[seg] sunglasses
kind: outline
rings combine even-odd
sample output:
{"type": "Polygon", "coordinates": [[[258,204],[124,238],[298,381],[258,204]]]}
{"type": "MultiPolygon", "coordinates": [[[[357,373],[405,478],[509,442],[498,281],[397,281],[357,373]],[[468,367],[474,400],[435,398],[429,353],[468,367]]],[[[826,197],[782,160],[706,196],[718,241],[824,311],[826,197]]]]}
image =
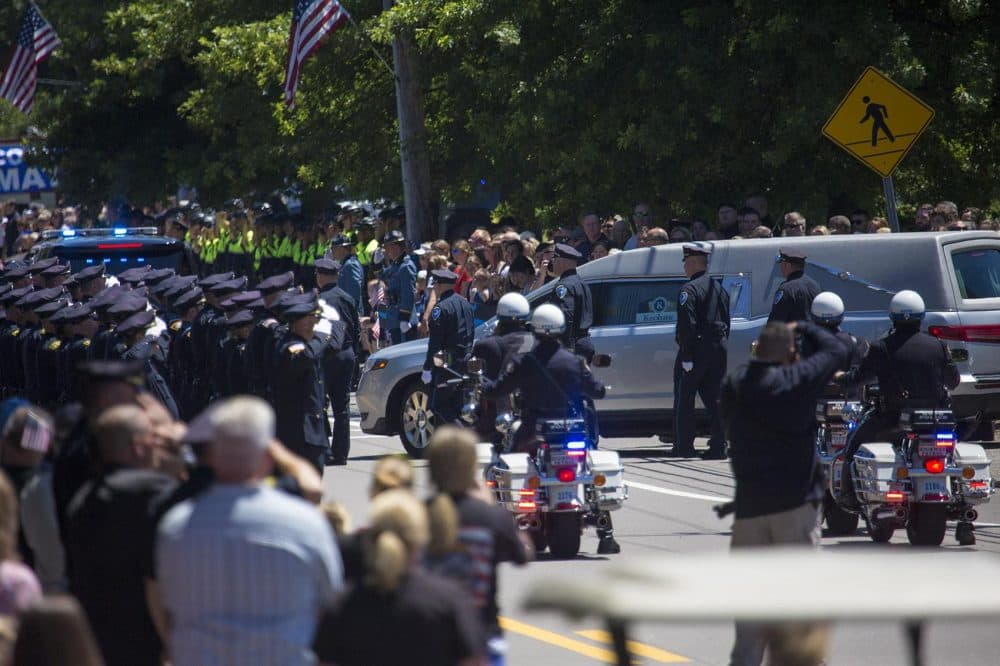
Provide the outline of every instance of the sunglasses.
{"type": "Polygon", "coordinates": [[[633,215],[635,217],[649,217],[651,213],[647,212],[634,212],[633,215]]]}

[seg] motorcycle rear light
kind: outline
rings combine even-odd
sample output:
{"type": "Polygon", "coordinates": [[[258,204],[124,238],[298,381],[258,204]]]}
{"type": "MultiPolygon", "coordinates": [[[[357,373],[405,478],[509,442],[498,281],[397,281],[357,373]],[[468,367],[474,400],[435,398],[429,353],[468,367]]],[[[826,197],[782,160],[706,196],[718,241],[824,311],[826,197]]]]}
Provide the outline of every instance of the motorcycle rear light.
{"type": "Polygon", "coordinates": [[[534,490],[523,490],[523,489],[519,491],[519,495],[523,498],[532,498],[536,495],[534,490]]]}
{"type": "Polygon", "coordinates": [[[988,488],[989,483],[985,481],[973,481],[968,484],[971,489],[984,489],[988,488]]]}
{"type": "Polygon", "coordinates": [[[927,331],[932,335],[944,340],[949,340],[969,342],[1000,342],[1000,325],[971,325],[969,326],[930,326],[927,331]]]}
{"type": "Polygon", "coordinates": [[[929,458],[924,461],[925,470],[929,473],[934,474],[939,474],[943,472],[945,468],[945,461],[941,458],[929,458]]]}
{"type": "Polygon", "coordinates": [[[536,503],[533,501],[522,501],[517,504],[518,510],[527,511],[534,511],[536,508],[536,503]]]}
{"type": "Polygon", "coordinates": [[[568,483],[573,482],[576,478],[576,472],[573,468],[565,467],[561,468],[557,471],[557,479],[562,483],[568,483]]]}
{"type": "Polygon", "coordinates": [[[566,452],[569,457],[578,457],[582,458],[586,455],[586,451],[582,450],[574,450],[566,452]]]}
{"type": "Polygon", "coordinates": [[[537,489],[541,485],[541,481],[539,477],[532,477],[528,478],[526,484],[529,488],[533,489],[537,489]]]}
{"type": "Polygon", "coordinates": [[[580,440],[575,440],[573,441],[567,441],[564,446],[565,449],[570,451],[579,450],[585,450],[587,446],[586,445],[586,441],[580,440]]]}
{"type": "Polygon", "coordinates": [[[899,491],[891,491],[886,493],[886,500],[890,502],[901,502],[904,498],[904,494],[899,491]]]}
{"type": "Polygon", "coordinates": [[[494,488],[497,486],[497,482],[494,480],[490,479],[485,482],[487,487],[490,488],[494,488]]]}

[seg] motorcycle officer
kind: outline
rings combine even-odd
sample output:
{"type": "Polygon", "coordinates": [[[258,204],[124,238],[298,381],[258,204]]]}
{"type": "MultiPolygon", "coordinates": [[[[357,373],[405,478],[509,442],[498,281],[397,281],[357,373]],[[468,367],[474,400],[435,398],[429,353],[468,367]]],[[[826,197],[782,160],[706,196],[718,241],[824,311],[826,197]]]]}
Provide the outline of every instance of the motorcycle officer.
{"type": "MultiPolygon", "coordinates": [[[[872,344],[867,355],[859,367],[837,376],[839,380],[849,385],[877,378],[881,395],[879,407],[863,417],[845,449],[845,471],[861,444],[872,441],[896,441],[899,436],[899,418],[903,407],[943,408],[949,406],[948,390],[954,389],[960,382],[959,372],[942,341],[919,330],[925,314],[925,303],[917,292],[905,290],[895,294],[890,303],[889,314],[894,326],[888,336],[872,344]]],[[[858,507],[852,474],[845,474],[839,501],[850,508],[858,507]]]]}
{"type": "MultiPolygon", "coordinates": [[[[495,381],[487,379],[484,384],[484,397],[496,398],[520,389],[523,407],[521,415],[522,424],[514,438],[514,449],[527,453],[534,441],[537,420],[547,418],[565,418],[568,412],[585,413],[585,398],[599,399],[605,397],[606,389],[593,375],[585,360],[562,348],[560,341],[566,331],[566,321],[562,312],[557,306],[547,303],[537,307],[531,316],[530,327],[538,343],[532,351],[515,356],[508,361],[495,381]]],[[[600,539],[598,554],[612,554],[620,552],[620,546],[613,536],[613,528],[608,514],[608,528],[598,530],[600,539]]]]}
{"type": "MultiPolygon", "coordinates": [[[[813,301],[810,307],[811,320],[831,333],[848,349],[848,357],[845,365],[841,370],[848,371],[859,367],[867,349],[867,341],[858,339],[849,333],[839,329],[844,317],[845,307],[842,299],[833,292],[826,291],[818,294],[813,301]]],[[[851,400],[859,392],[853,387],[846,387],[838,382],[832,382],[828,385],[827,397],[845,397],[851,400]]],[[[803,356],[808,357],[816,350],[808,349],[809,345],[804,340],[803,356]]]]}

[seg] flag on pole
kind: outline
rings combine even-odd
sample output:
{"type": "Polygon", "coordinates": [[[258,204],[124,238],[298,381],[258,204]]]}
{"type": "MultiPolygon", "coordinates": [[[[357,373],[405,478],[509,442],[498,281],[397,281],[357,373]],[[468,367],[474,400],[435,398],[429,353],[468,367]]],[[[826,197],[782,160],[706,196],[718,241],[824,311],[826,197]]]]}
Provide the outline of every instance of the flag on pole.
{"type": "Polygon", "coordinates": [[[37,66],[49,56],[62,43],[52,27],[44,18],[36,5],[32,1],[29,5],[21,24],[14,53],[0,83],[0,96],[8,100],[24,113],[29,114],[33,107],[37,83],[37,66]]]}
{"type": "Polygon", "coordinates": [[[294,100],[302,64],[320,45],[324,38],[350,19],[348,12],[343,8],[337,0],[295,0],[289,43],[289,51],[284,88],[286,106],[294,108],[294,100]]]}

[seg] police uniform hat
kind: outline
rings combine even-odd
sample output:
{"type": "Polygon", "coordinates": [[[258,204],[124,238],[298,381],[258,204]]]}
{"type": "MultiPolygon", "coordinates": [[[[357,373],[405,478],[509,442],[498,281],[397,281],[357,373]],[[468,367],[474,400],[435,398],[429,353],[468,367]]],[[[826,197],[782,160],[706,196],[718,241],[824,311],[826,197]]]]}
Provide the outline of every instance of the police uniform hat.
{"type": "Polygon", "coordinates": [[[107,312],[112,316],[131,316],[146,309],[148,305],[147,299],[141,296],[135,295],[129,292],[125,292],[108,308],[107,312]]]}
{"type": "Polygon", "coordinates": [[[245,291],[231,296],[229,300],[243,307],[247,307],[247,304],[255,301],[261,298],[261,292],[258,290],[251,290],[249,291],[245,291]]]}
{"type": "Polygon", "coordinates": [[[200,280],[198,284],[201,288],[206,290],[215,285],[230,280],[234,278],[234,272],[227,272],[225,273],[221,273],[210,275],[200,280]]]}
{"type": "Polygon", "coordinates": [[[557,257],[579,261],[583,259],[582,254],[570,245],[563,243],[559,243],[555,245],[554,254],[557,257]]]}
{"type": "Polygon", "coordinates": [[[40,305],[52,302],[64,294],[62,287],[56,287],[54,288],[32,291],[31,308],[36,310],[40,305]]]}
{"type": "Polygon", "coordinates": [[[35,308],[34,312],[42,319],[48,319],[54,315],[60,310],[66,307],[68,302],[65,298],[44,303],[35,308]]]}
{"type": "Polygon", "coordinates": [[[91,307],[85,304],[74,304],[62,308],[48,320],[52,323],[58,323],[67,324],[77,322],[86,319],[92,315],[93,311],[91,307]]]}
{"type": "Polygon", "coordinates": [[[231,315],[227,317],[225,324],[226,328],[237,328],[251,324],[255,321],[252,313],[250,310],[242,309],[235,312],[231,315]]]}
{"type": "Polygon", "coordinates": [[[108,308],[116,302],[120,295],[128,291],[121,285],[116,285],[103,290],[94,297],[90,302],[91,307],[97,310],[102,310],[108,308]]]}
{"type": "MultiPolygon", "coordinates": [[[[7,306],[15,305],[19,301],[25,297],[25,296],[33,291],[33,287],[30,285],[16,289],[14,289],[0,297],[0,304],[7,306]]],[[[17,307],[21,307],[19,304],[17,307]]]]}
{"type": "Polygon", "coordinates": [[[405,237],[400,231],[396,230],[390,230],[385,236],[383,240],[383,245],[391,243],[405,243],[405,237]]]}
{"type": "Polygon", "coordinates": [[[105,267],[103,263],[100,263],[83,269],[74,275],[76,282],[82,285],[95,279],[102,278],[105,272],[105,267]]]}
{"type": "Polygon", "coordinates": [[[30,267],[28,264],[21,262],[13,262],[8,264],[3,274],[3,279],[13,281],[23,278],[28,275],[30,271],[30,267]]]}
{"type": "Polygon", "coordinates": [[[207,288],[207,291],[218,297],[225,296],[242,290],[246,286],[247,280],[244,276],[218,283],[207,288]]]}
{"type": "Polygon", "coordinates": [[[256,312],[262,310],[266,308],[266,304],[263,298],[259,298],[245,304],[245,307],[250,310],[256,312]]]}
{"type": "Polygon", "coordinates": [[[288,272],[271,276],[262,281],[257,285],[257,289],[262,295],[267,295],[287,289],[294,283],[294,272],[288,272]]]}
{"type": "Polygon", "coordinates": [[[116,360],[93,360],[80,363],[76,368],[83,383],[89,385],[105,382],[123,382],[138,387],[145,386],[145,365],[143,361],[136,360],[132,361],[116,360]]]}
{"type": "Polygon", "coordinates": [[[805,251],[789,247],[784,247],[779,249],[779,253],[776,259],[776,263],[786,262],[791,263],[797,263],[804,264],[806,259],[805,251]]]}
{"type": "Polygon", "coordinates": [[[147,275],[152,270],[151,266],[147,265],[146,266],[138,267],[126,270],[117,275],[119,282],[132,285],[137,284],[143,281],[147,275]]]}
{"type": "Polygon", "coordinates": [[[317,273],[326,274],[338,274],[340,270],[341,266],[340,262],[326,258],[320,258],[315,261],[314,264],[317,273]]]}
{"type": "Polygon", "coordinates": [[[692,243],[686,243],[682,245],[683,255],[684,259],[690,256],[702,256],[707,257],[712,254],[712,249],[710,245],[699,242],[692,243]]]}
{"type": "MultiPolygon", "coordinates": [[[[151,287],[151,293],[157,296],[163,296],[166,292],[182,283],[183,276],[174,275],[166,279],[151,287]]],[[[192,282],[196,279],[191,276],[186,276],[191,278],[192,282]]]]}
{"type": "Polygon", "coordinates": [[[32,275],[40,273],[54,266],[58,263],[58,257],[52,257],[44,260],[37,261],[29,265],[28,269],[28,273],[32,274],[32,275]]]}
{"type": "Polygon", "coordinates": [[[458,275],[452,271],[447,269],[438,269],[431,272],[435,282],[445,284],[454,284],[458,279],[458,275]]]}
{"type": "Polygon", "coordinates": [[[161,269],[153,269],[146,274],[143,281],[148,287],[152,287],[174,276],[175,272],[173,269],[167,268],[161,269]]]}
{"type": "Polygon", "coordinates": [[[202,301],[204,295],[203,290],[199,287],[195,286],[182,292],[173,299],[173,303],[174,307],[184,310],[195,306],[202,301]]]}
{"type": "Polygon", "coordinates": [[[156,314],[150,310],[143,310],[130,316],[117,326],[116,331],[121,334],[126,334],[140,330],[144,330],[152,324],[156,314]]]}
{"type": "Polygon", "coordinates": [[[287,321],[291,322],[306,316],[321,313],[316,297],[312,292],[294,297],[290,305],[284,309],[283,316],[287,321]]]}
{"type": "Polygon", "coordinates": [[[343,234],[338,234],[332,238],[329,242],[329,247],[349,247],[354,245],[354,244],[349,237],[343,234]]]}
{"type": "Polygon", "coordinates": [[[376,221],[369,217],[365,217],[355,223],[355,227],[359,229],[364,228],[369,229],[373,229],[376,225],[376,221]]]}
{"type": "Polygon", "coordinates": [[[71,266],[68,264],[59,264],[57,263],[52,266],[42,271],[41,274],[45,277],[56,277],[71,274],[71,266]]]}

